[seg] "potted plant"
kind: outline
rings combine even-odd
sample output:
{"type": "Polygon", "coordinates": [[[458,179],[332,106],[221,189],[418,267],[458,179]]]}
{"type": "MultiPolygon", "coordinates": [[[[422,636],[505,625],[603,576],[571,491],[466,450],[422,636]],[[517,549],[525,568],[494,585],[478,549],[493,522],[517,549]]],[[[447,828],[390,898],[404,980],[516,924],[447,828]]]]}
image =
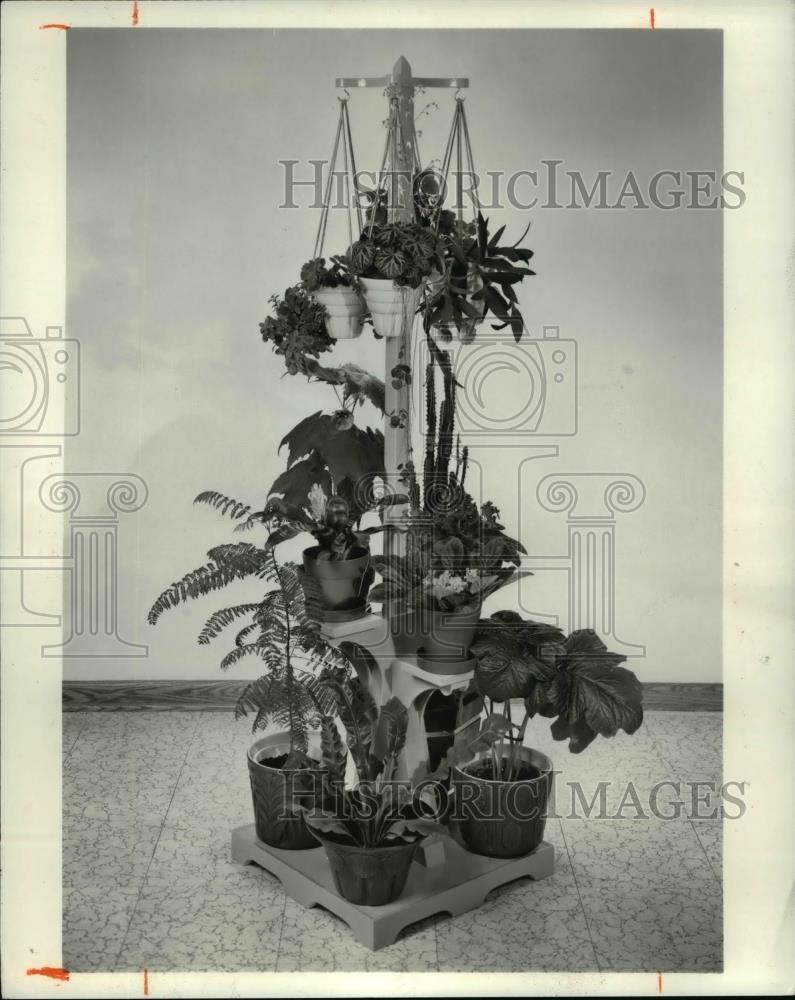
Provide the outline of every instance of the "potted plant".
{"type": "Polygon", "coordinates": [[[383,337],[396,337],[409,324],[421,301],[424,281],[441,262],[439,242],[435,234],[429,227],[416,223],[401,223],[396,222],[375,226],[366,232],[350,247],[347,256],[351,273],[359,278],[376,332],[383,337]]]}
{"type": "MultiPolygon", "coordinates": [[[[224,671],[246,656],[255,655],[263,661],[267,672],[245,687],[236,704],[235,718],[253,715],[252,732],[263,731],[271,721],[284,726],[284,731],[257,740],[247,753],[257,835],[262,842],[288,850],[316,848],[316,842],[307,829],[301,814],[293,809],[293,802],[307,793],[309,780],[320,764],[309,755],[311,737],[321,719],[334,710],[334,699],[318,681],[319,672],[326,666],[347,663],[343,654],[325,641],[317,626],[307,615],[295,565],[277,563],[273,547],[239,543],[219,546],[208,551],[209,561],[164,590],[149,612],[148,621],[155,625],[164,611],[219,590],[233,581],[253,577],[270,585],[262,598],[213,612],[199,634],[199,644],[208,644],[234,623],[242,624],[236,635],[234,648],[220,660],[224,671]]],[[[206,492],[195,498],[238,521],[248,515],[251,507],[218,493],[206,492]]]]}
{"type": "Polygon", "coordinates": [[[325,321],[326,329],[330,337],[337,340],[354,339],[360,336],[363,327],[365,310],[360,294],[353,284],[354,280],[349,273],[346,258],[334,255],[331,259],[331,267],[327,266],[324,258],[316,258],[305,263],[301,269],[301,281],[303,286],[326,311],[325,321]]]}
{"type": "Polygon", "coordinates": [[[311,375],[311,365],[321,353],[331,350],[334,342],[326,329],[326,311],[324,306],[313,298],[301,284],[286,289],[282,296],[274,295],[270,299],[274,315],[267,317],[260,325],[260,332],[264,342],[273,344],[274,352],[283,357],[288,373],[311,375]]]}
{"type": "MultiPolygon", "coordinates": [[[[332,694],[338,715],[347,735],[347,751],[331,716],[321,719],[323,778],[315,783],[315,795],[313,803],[300,802],[307,824],[325,848],[337,891],[349,902],[370,906],[383,906],[397,899],[403,891],[418,844],[424,836],[439,829],[437,824],[422,817],[407,783],[394,780],[399,756],[405,743],[408,718],[407,708],[394,696],[378,709],[362,678],[351,675],[350,669],[331,667],[323,671],[319,682],[332,694]],[[348,788],[345,779],[348,752],[352,760],[357,780],[348,788]]],[[[354,643],[341,643],[341,648],[353,663],[366,672],[375,667],[369,652],[354,643]]]]}
{"type": "Polygon", "coordinates": [[[492,237],[489,232],[489,222],[479,212],[476,223],[458,222],[450,211],[442,211],[439,228],[444,266],[430,283],[426,312],[430,325],[440,330],[442,340],[450,340],[450,328],[455,327],[460,340],[467,342],[473,340],[477,328],[490,312],[499,323],[492,324],[495,330],[510,326],[517,342],[521,339],[524,324],[514,286],[535,273],[524,265],[533,257],[533,251],[519,246],[525,234],[514,245],[500,245],[505,226],[501,227],[492,237]]]}
{"type": "Polygon", "coordinates": [[[369,547],[369,535],[381,529],[378,527],[356,532],[347,500],[339,496],[327,496],[322,487],[315,482],[308,495],[309,508],[300,508],[278,498],[268,500],[262,519],[273,521],[274,526],[267,543],[272,546],[307,531],[315,538],[316,544],[305,549],[302,554],[304,569],[317,584],[322,608],[332,612],[355,612],[357,617],[364,613],[368,591],[374,578],[369,547]]]}
{"type": "Polygon", "coordinates": [[[504,585],[525,575],[517,573],[524,547],[506,535],[496,507],[488,501],[479,507],[465,489],[469,453],[456,442],[455,469],[450,468],[453,455],[455,384],[448,354],[439,350],[426,370],[427,425],[422,486],[412,466],[405,471],[410,508],[404,515],[401,527],[405,534],[405,555],[374,556],[374,565],[384,582],[372,590],[371,599],[384,602],[397,653],[405,655],[419,654],[430,671],[446,673],[463,672],[472,668],[468,650],[479,620],[483,600],[504,585]],[[445,395],[436,413],[435,366],[442,368],[445,395]]]}
{"type": "Polygon", "coordinates": [[[569,740],[569,751],[579,753],[599,735],[612,738],[620,728],[632,735],[642,724],[642,687],[633,672],[619,665],[626,657],[610,652],[592,630],[576,630],[567,637],[556,627],[523,619],[515,612],[502,611],[481,623],[471,648],[477,660],[473,682],[490,709],[475,740],[454,746],[444,764],[450,767],[454,803],[453,808],[461,836],[472,851],[494,857],[517,857],[533,851],[543,839],[545,810],[552,783],[552,764],[547,756],[523,744],[528,723],[536,715],[553,719],[551,730],[554,740],[569,740]],[[512,716],[512,702],[522,701],[524,710],[518,723],[512,716]]]}

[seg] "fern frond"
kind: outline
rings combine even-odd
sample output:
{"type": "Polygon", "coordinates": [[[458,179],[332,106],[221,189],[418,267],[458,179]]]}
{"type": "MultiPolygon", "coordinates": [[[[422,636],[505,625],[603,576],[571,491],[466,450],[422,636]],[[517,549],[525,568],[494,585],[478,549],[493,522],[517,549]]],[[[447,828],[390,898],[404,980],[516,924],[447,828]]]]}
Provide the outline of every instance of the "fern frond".
{"type": "Polygon", "coordinates": [[[237,646],[224,656],[220,664],[221,670],[227,670],[246,656],[250,655],[261,654],[261,649],[258,642],[251,643],[237,646]]]}
{"type": "Polygon", "coordinates": [[[204,491],[195,498],[194,503],[206,504],[218,511],[223,515],[227,515],[233,519],[238,520],[251,512],[251,506],[229,497],[217,491],[204,491]]]}
{"type": "Polygon", "coordinates": [[[254,603],[235,606],[220,610],[210,615],[200,633],[198,639],[199,644],[207,644],[216,637],[229,625],[243,615],[256,612],[261,605],[254,603]]]}
{"type": "MultiPolygon", "coordinates": [[[[259,625],[256,623],[249,623],[238,632],[235,638],[235,647],[242,647],[245,643],[245,639],[253,633],[259,630],[259,625]]],[[[262,646],[261,639],[258,641],[258,645],[262,646]]]]}

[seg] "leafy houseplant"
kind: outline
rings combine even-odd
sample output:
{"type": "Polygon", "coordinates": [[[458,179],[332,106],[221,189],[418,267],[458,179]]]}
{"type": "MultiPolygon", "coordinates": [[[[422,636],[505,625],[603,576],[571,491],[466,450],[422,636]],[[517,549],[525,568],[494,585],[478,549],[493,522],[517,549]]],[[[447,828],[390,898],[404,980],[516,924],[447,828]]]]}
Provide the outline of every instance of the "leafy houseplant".
{"type": "Polygon", "coordinates": [[[486,501],[480,508],[465,490],[468,458],[466,448],[455,447],[455,469],[450,468],[453,455],[455,384],[448,355],[440,350],[426,369],[427,430],[422,486],[413,468],[405,470],[411,509],[404,515],[406,554],[374,558],[374,565],[384,581],[371,592],[372,599],[384,602],[398,653],[408,654],[420,651],[427,662],[446,661],[447,668],[469,669],[468,649],[478,622],[483,599],[511,581],[521,578],[516,572],[525,548],[505,534],[496,506],[486,501]],[[443,370],[444,397],[436,413],[435,366],[443,370]]]}
{"type": "Polygon", "coordinates": [[[349,248],[347,256],[351,273],[359,277],[376,332],[383,337],[397,337],[408,324],[419,306],[424,282],[441,260],[439,242],[432,229],[417,223],[401,223],[395,222],[373,227],[349,248]]]}
{"type": "Polygon", "coordinates": [[[312,297],[304,287],[297,285],[286,289],[282,296],[274,295],[269,299],[275,315],[266,317],[260,325],[260,331],[263,341],[272,343],[275,353],[283,357],[288,374],[310,374],[312,362],[322,353],[330,350],[334,342],[327,332],[325,323],[326,309],[312,297]]]}
{"type": "MultiPolygon", "coordinates": [[[[148,621],[155,625],[164,611],[221,589],[236,580],[252,577],[270,586],[259,600],[227,607],[211,614],[198,637],[199,644],[207,645],[234,623],[242,624],[233,647],[220,662],[224,671],[251,654],[263,660],[266,673],[246,686],[236,703],[235,718],[253,715],[252,732],[262,731],[273,721],[286,731],[258,740],[249,750],[248,759],[257,834],[263,842],[286,849],[304,849],[316,846],[300,815],[289,810],[295,783],[318,764],[308,755],[310,735],[321,718],[333,711],[333,700],[317,678],[322,668],[347,663],[343,654],[326,642],[315,623],[307,616],[296,566],[278,563],[272,546],[261,547],[248,543],[219,545],[208,552],[209,561],[174,583],[162,593],[149,612],[148,621]]],[[[238,521],[251,513],[248,506],[217,492],[200,493],[195,502],[205,503],[238,521]]]]}
{"type": "MultiPolygon", "coordinates": [[[[402,893],[418,843],[423,836],[438,829],[437,825],[421,817],[413,805],[411,792],[404,782],[395,782],[398,758],[405,743],[408,718],[407,708],[394,696],[379,709],[364,683],[344,668],[329,667],[320,676],[320,684],[330,692],[347,736],[347,751],[331,716],[321,719],[323,780],[315,783],[314,802],[301,804],[307,824],[325,847],[337,890],[348,901],[369,906],[388,904],[402,893]],[[357,779],[352,788],[344,786],[348,752],[352,760],[357,779]]],[[[368,651],[355,643],[342,643],[340,649],[367,674],[376,666],[368,651]]]]}
{"type": "Polygon", "coordinates": [[[328,618],[320,609],[335,612],[355,611],[363,614],[368,591],[375,574],[370,566],[369,535],[381,528],[371,528],[366,531],[354,531],[354,523],[347,500],[338,496],[327,497],[322,487],[316,483],[309,492],[309,508],[300,508],[278,498],[269,500],[260,518],[274,524],[268,539],[268,545],[276,545],[305,531],[313,535],[317,543],[303,551],[304,570],[318,584],[314,589],[304,584],[308,596],[314,597],[315,613],[328,618]]]}
{"type": "Polygon", "coordinates": [[[513,245],[500,245],[504,225],[491,237],[488,222],[479,212],[476,223],[457,223],[449,212],[442,212],[440,219],[440,242],[443,250],[444,266],[441,274],[429,284],[430,295],[426,310],[429,323],[442,331],[443,339],[450,339],[449,327],[456,327],[460,338],[466,342],[474,338],[476,327],[491,313],[498,322],[492,325],[495,330],[510,326],[517,342],[521,339],[524,323],[513,286],[535,273],[524,265],[533,257],[533,251],[519,246],[525,234],[513,245]]]}
{"type": "Polygon", "coordinates": [[[491,856],[508,857],[529,853],[543,838],[544,812],[552,781],[552,766],[546,756],[523,745],[528,720],[537,715],[552,719],[551,732],[555,740],[569,740],[569,751],[579,753],[599,735],[612,738],[621,728],[631,735],[640,727],[643,718],[641,685],[632,672],[618,665],[626,658],[610,651],[592,630],[576,630],[567,637],[554,626],[524,620],[515,612],[502,611],[481,622],[471,648],[477,660],[473,683],[482,698],[490,703],[490,711],[475,741],[452,747],[444,766],[450,765],[461,834],[472,850],[491,856]],[[511,702],[522,700],[525,711],[517,724],[511,716],[511,702]],[[502,704],[502,713],[495,712],[495,704],[502,704]]]}
{"type": "Polygon", "coordinates": [[[331,257],[331,267],[327,266],[324,258],[316,258],[305,263],[301,270],[301,282],[305,290],[314,296],[315,300],[324,308],[326,313],[325,324],[329,336],[335,339],[354,339],[360,336],[363,326],[365,309],[359,293],[349,272],[346,258],[341,256],[331,257]]]}

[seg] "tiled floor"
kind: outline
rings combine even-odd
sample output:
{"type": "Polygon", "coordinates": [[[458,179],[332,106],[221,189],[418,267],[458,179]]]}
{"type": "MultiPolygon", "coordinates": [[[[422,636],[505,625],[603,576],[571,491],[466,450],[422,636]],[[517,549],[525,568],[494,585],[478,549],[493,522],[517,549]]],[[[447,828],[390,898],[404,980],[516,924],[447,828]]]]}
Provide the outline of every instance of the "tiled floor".
{"type": "MultiPolygon", "coordinates": [[[[305,910],[284,895],[277,880],[255,866],[242,867],[229,860],[230,830],[253,819],[244,753],[253,738],[246,727],[225,713],[168,712],[74,713],[64,715],[64,965],[72,971],[292,971],[296,970],[485,971],[721,971],[722,962],[721,820],[695,817],[688,781],[721,782],[721,715],[717,713],[651,713],[636,736],[597,741],[578,757],[554,742],[541,722],[529,742],[551,756],[557,769],[555,810],[545,833],[557,852],[555,875],[539,883],[524,880],[499,889],[479,909],[455,918],[440,914],[408,929],[394,945],[373,953],[356,943],[342,922],[322,909],[305,910]],[[608,816],[586,818],[579,798],[588,805],[603,790],[608,816]],[[665,781],[682,783],[679,794],[667,784],[660,790],[656,817],[649,808],[654,787],[665,781]],[[677,817],[676,797],[685,803],[677,817]]],[[[695,806],[700,816],[711,813],[710,802],[695,806]]]]}

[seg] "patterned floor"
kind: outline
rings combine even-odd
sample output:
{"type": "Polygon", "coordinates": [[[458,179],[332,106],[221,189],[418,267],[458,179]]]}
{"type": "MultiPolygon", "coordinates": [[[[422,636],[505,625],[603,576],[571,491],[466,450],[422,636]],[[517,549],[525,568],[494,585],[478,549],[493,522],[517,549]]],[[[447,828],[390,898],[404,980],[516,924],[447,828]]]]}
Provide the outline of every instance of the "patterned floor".
{"type": "Polygon", "coordinates": [[[636,736],[597,741],[578,757],[552,741],[543,722],[532,735],[532,745],[550,754],[557,769],[555,815],[547,823],[546,839],[555,844],[556,874],[541,882],[519,881],[496,891],[481,908],[455,918],[440,914],[408,929],[393,946],[372,953],[353,940],[344,923],[322,909],[305,910],[284,895],[277,880],[254,866],[242,867],[229,860],[230,829],[253,820],[244,751],[253,740],[246,726],[225,713],[181,712],[73,713],[64,715],[64,899],[63,964],[72,971],[460,971],[721,971],[722,963],[721,819],[707,818],[713,809],[708,786],[701,786],[694,811],[689,781],[721,782],[721,714],[652,712],[636,736]],[[604,790],[608,817],[585,816],[580,797],[589,805],[602,782],[610,782],[604,790]],[[649,808],[653,789],[662,782],[682,782],[679,793],[668,784],[659,790],[655,817],[649,808]]]}

